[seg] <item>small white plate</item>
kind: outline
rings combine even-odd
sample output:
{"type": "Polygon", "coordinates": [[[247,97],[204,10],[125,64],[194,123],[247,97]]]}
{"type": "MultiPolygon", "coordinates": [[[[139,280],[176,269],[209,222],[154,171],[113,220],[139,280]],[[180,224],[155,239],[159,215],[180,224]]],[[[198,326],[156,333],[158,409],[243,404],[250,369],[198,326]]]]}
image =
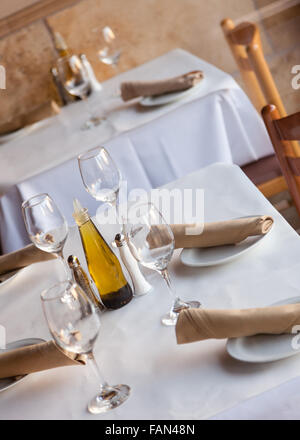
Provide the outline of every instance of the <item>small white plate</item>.
{"type": "MultiPolygon", "coordinates": [[[[244,362],[257,363],[271,362],[293,356],[300,353],[300,346],[297,350],[292,347],[292,340],[297,334],[267,335],[262,335],[249,336],[245,337],[228,339],[226,347],[228,354],[236,359],[244,362]]],[[[300,297],[295,297],[287,299],[272,304],[272,306],[288,304],[295,304],[300,303],[300,297]]]]}
{"type": "Polygon", "coordinates": [[[168,104],[181,99],[199,90],[199,89],[205,79],[204,77],[201,81],[194,86],[186,90],[182,91],[167,93],[155,96],[143,97],[139,102],[140,105],[147,107],[152,106],[156,106],[168,104]]]}
{"type": "Polygon", "coordinates": [[[208,248],[189,248],[183,249],[180,255],[181,262],[187,266],[196,267],[205,267],[223,264],[231,261],[239,257],[262,242],[265,238],[270,232],[264,235],[258,236],[249,237],[241,242],[237,244],[230,245],[216,246],[208,248]]]}
{"type": "MultiPolygon", "coordinates": [[[[0,349],[0,354],[5,352],[11,350],[31,345],[37,344],[41,343],[46,341],[45,340],[38,338],[26,338],[28,339],[24,339],[12,342],[7,344],[6,349],[0,349]]],[[[23,375],[25,376],[20,376],[17,378],[10,378],[0,379],[0,392],[5,390],[15,385],[25,378],[28,375],[23,375]]]]}

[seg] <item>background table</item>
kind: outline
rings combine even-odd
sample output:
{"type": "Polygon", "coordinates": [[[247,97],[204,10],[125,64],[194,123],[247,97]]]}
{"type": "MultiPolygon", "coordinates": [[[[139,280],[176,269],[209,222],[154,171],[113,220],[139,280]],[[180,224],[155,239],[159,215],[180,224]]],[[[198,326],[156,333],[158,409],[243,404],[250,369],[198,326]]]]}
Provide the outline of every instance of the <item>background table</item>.
{"type": "Polygon", "coordinates": [[[151,189],[165,184],[186,174],[218,161],[243,165],[272,153],[272,147],[261,119],[244,93],[230,76],[187,52],[178,49],[104,83],[103,105],[110,106],[110,117],[117,130],[113,137],[107,140],[112,135],[105,126],[82,132],[78,129],[82,123],[82,102],[64,108],[61,115],[49,120],[44,128],[25,137],[0,146],[0,188],[8,190],[5,196],[0,199],[0,241],[3,253],[9,252],[25,245],[28,241],[21,214],[21,205],[22,201],[37,193],[46,192],[52,196],[67,218],[69,224],[73,224],[72,211],[72,199],[77,196],[93,215],[98,205],[85,191],[81,180],[75,155],[96,145],[103,144],[111,153],[128,185],[128,190],[135,188],[151,189]],[[203,83],[196,92],[170,105],[152,108],[143,108],[136,103],[122,104],[120,99],[110,99],[106,97],[116,89],[116,84],[126,79],[152,79],[171,76],[195,69],[203,69],[205,77],[203,83]]]}
{"type": "MultiPolygon", "coordinates": [[[[285,412],[288,405],[284,393],[274,391],[264,392],[300,375],[300,357],[296,356],[281,361],[264,364],[249,364],[236,361],[226,353],[224,340],[211,340],[180,346],[176,345],[174,329],[160,326],[160,317],[168,309],[170,300],[163,282],[156,273],[149,277],[155,289],[144,297],[135,299],[124,308],[104,314],[102,318],[103,325],[96,349],[96,355],[103,367],[104,374],[111,383],[127,382],[132,388],[132,395],[124,405],[111,413],[98,418],[118,419],[197,419],[213,417],[222,411],[234,407],[228,414],[228,418],[245,414],[245,406],[248,414],[260,415],[256,412],[257,398],[267,414],[267,404],[275,393],[281,400],[272,406],[268,417],[281,418],[281,407],[285,412]],[[258,397],[244,401],[261,393],[265,393],[258,397]]],[[[285,298],[299,296],[300,242],[298,235],[262,195],[236,165],[215,164],[167,185],[166,188],[203,188],[205,192],[205,221],[222,220],[247,215],[266,214],[274,216],[275,223],[271,231],[261,244],[240,258],[225,265],[206,268],[189,268],[182,265],[179,259],[179,250],[175,253],[170,266],[171,275],[179,295],[185,299],[198,298],[206,308],[239,308],[265,306],[285,298]]],[[[0,418],[6,419],[29,418],[47,418],[87,419],[97,418],[86,413],[86,404],[94,393],[96,384],[86,367],[67,367],[59,369],[32,374],[17,386],[0,395],[0,418]]],[[[60,276],[55,260],[31,266],[23,270],[5,286],[0,287],[0,323],[6,327],[9,341],[27,337],[50,337],[42,314],[39,296],[40,291],[53,283],[60,276]]],[[[65,256],[72,252],[82,258],[77,232],[74,228],[66,245],[65,256]]],[[[110,225],[100,228],[106,239],[110,241],[114,233],[110,225]]],[[[291,385],[286,396],[291,397],[291,385]]]]}

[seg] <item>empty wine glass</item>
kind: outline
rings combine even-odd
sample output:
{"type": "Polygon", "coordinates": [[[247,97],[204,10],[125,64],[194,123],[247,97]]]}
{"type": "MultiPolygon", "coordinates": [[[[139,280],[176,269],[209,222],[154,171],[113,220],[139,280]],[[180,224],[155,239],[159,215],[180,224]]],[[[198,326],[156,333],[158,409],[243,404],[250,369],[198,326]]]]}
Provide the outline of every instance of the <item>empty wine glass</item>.
{"type": "Polygon", "coordinates": [[[129,210],[126,228],[128,233],[128,242],[130,249],[136,260],[146,267],[158,271],[166,282],[173,299],[173,304],[170,312],[162,317],[162,323],[167,326],[171,326],[176,325],[178,314],[182,309],[191,308],[200,308],[200,302],[196,301],[190,301],[186,302],[180,299],[172,287],[170,277],[167,268],[173,254],[175,243],[174,236],[171,227],[165,221],[163,217],[153,204],[149,203],[141,203],[132,206],[129,210]]]}
{"type": "Polygon", "coordinates": [[[68,235],[68,225],[65,218],[50,196],[46,192],[32,197],[22,203],[22,211],[26,229],[31,240],[36,247],[46,252],[53,253],[62,261],[68,278],[70,277],[70,272],[66,263],[63,257],[63,248],[68,235]]]}
{"type": "Polygon", "coordinates": [[[96,200],[108,203],[115,211],[117,222],[118,224],[118,197],[120,186],[121,177],[118,169],[113,160],[105,148],[101,147],[96,147],[78,156],[78,163],[82,180],[86,189],[96,200]]]}
{"type": "Polygon", "coordinates": [[[92,110],[90,107],[88,97],[91,88],[89,75],[86,68],[79,57],[75,55],[70,56],[62,57],[57,60],[57,68],[60,80],[65,88],[71,95],[80,97],[86,104],[87,111],[89,115],[89,119],[85,123],[81,129],[89,129],[100,124],[104,118],[98,117],[94,115],[92,110]]]}
{"type": "Polygon", "coordinates": [[[116,74],[118,70],[118,65],[120,58],[121,54],[121,50],[118,44],[118,40],[115,33],[113,31],[109,26],[105,26],[102,30],[102,34],[103,46],[98,52],[98,56],[101,62],[107,65],[111,65],[115,70],[116,74]]]}
{"type": "Polygon", "coordinates": [[[130,387],[122,384],[111,386],[104,380],[93,353],[93,349],[100,330],[100,318],[94,306],[79,286],[73,282],[67,281],[55,285],[49,289],[42,292],[41,297],[44,314],[48,324],[49,329],[57,345],[64,350],[81,355],[86,355],[97,376],[100,383],[100,390],[98,394],[88,405],[88,410],[94,414],[104,413],[120,405],[129,397],[130,391],[130,387]]]}

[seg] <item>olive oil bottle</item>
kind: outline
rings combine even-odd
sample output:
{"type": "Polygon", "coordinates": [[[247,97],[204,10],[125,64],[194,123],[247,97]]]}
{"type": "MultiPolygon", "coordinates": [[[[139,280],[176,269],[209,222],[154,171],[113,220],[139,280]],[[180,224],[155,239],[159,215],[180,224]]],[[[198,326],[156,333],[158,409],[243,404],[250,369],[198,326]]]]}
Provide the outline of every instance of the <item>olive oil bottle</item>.
{"type": "Polygon", "coordinates": [[[109,309],[117,309],[125,305],[130,302],[133,296],[133,292],[124,275],[119,261],[106,242],[92,221],[88,213],[87,209],[81,207],[79,202],[76,198],[73,203],[74,209],[73,216],[78,226],[82,243],[86,258],[89,271],[95,283],[104,306],[109,309]]]}

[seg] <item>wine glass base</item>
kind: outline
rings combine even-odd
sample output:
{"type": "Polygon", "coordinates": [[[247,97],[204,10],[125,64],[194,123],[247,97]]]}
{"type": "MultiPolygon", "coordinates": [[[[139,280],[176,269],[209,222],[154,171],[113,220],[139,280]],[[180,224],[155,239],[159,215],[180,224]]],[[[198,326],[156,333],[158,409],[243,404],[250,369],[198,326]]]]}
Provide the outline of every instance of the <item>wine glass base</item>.
{"type": "Polygon", "coordinates": [[[167,314],[162,317],[161,322],[163,325],[168,326],[175,326],[177,322],[178,316],[180,311],[184,309],[195,308],[200,308],[202,304],[198,301],[187,301],[183,303],[181,307],[175,310],[174,309],[167,314]]]}
{"type": "Polygon", "coordinates": [[[130,394],[130,387],[123,384],[118,385],[109,387],[108,389],[104,389],[101,394],[97,395],[88,405],[88,411],[93,414],[99,414],[104,413],[115,408],[119,406],[126,401],[130,394]]]}
{"type": "Polygon", "coordinates": [[[81,130],[88,130],[95,127],[99,126],[101,124],[106,121],[106,118],[102,117],[93,117],[87,121],[82,125],[81,130]]]}

